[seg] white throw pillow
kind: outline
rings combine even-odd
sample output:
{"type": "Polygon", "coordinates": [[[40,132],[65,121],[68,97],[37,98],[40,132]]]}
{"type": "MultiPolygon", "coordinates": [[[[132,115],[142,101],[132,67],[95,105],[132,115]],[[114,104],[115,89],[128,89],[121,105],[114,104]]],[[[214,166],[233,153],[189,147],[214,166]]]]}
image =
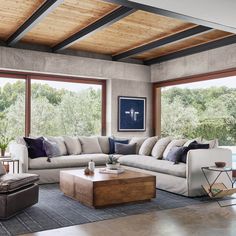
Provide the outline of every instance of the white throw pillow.
{"type": "Polygon", "coordinates": [[[186,142],[188,140],[184,139],[175,139],[171,141],[167,146],[163,154],[163,159],[167,159],[166,158],[170,150],[174,147],[179,147],[183,146],[186,142]]]}
{"type": "Polygon", "coordinates": [[[107,154],[109,153],[109,143],[108,136],[99,136],[98,139],[98,141],[102,151],[102,153],[107,154]]]}
{"type": "Polygon", "coordinates": [[[152,149],[156,142],[157,142],[158,138],[157,136],[153,137],[150,137],[145,140],[141,146],[139,152],[140,155],[145,155],[147,156],[151,154],[152,149]]]}
{"type": "Polygon", "coordinates": [[[6,171],[4,166],[2,162],[0,162],[0,176],[4,175],[5,173],[6,175],[6,171]]]}
{"type": "Polygon", "coordinates": [[[80,143],[81,141],[82,149],[82,153],[86,154],[101,153],[102,153],[102,151],[98,141],[98,138],[96,137],[79,137],[80,143]]]}
{"type": "Polygon", "coordinates": [[[148,137],[133,137],[133,139],[132,137],[129,143],[129,144],[133,144],[136,143],[136,154],[138,154],[141,146],[143,143],[147,138],[148,137]]]}
{"type": "Polygon", "coordinates": [[[67,155],[67,150],[63,137],[57,136],[59,137],[46,137],[49,141],[54,142],[56,142],[60,151],[60,156],[67,155]]]}
{"type": "Polygon", "coordinates": [[[63,136],[64,140],[67,150],[67,151],[69,155],[76,155],[81,154],[82,150],[81,144],[78,138],[79,137],[63,136]]]}
{"type": "Polygon", "coordinates": [[[183,146],[186,147],[188,147],[190,143],[194,142],[195,140],[197,143],[201,143],[201,138],[200,137],[198,138],[192,139],[187,141],[183,146]]]}
{"type": "Polygon", "coordinates": [[[209,141],[204,139],[199,143],[205,144],[209,144],[209,149],[217,148],[218,146],[218,139],[210,140],[209,141]]]}
{"type": "Polygon", "coordinates": [[[159,139],[154,146],[151,153],[152,156],[158,158],[156,159],[161,159],[163,158],[163,154],[168,144],[171,142],[172,138],[170,137],[166,137],[159,139]]]}

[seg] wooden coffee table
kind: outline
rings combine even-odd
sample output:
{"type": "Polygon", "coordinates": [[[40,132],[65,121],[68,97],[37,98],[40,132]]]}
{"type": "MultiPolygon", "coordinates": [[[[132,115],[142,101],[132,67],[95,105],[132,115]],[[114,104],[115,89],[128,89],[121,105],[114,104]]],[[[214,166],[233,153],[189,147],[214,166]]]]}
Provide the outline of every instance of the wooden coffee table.
{"type": "Polygon", "coordinates": [[[114,174],[105,174],[99,173],[99,169],[96,169],[94,174],[89,176],[84,174],[84,170],[74,170],[60,171],[60,188],[63,193],[68,196],[88,206],[97,208],[111,205],[124,203],[140,201],[149,200],[156,197],[156,177],[152,175],[142,173],[134,171],[127,170],[123,173],[118,175],[114,174]]]}

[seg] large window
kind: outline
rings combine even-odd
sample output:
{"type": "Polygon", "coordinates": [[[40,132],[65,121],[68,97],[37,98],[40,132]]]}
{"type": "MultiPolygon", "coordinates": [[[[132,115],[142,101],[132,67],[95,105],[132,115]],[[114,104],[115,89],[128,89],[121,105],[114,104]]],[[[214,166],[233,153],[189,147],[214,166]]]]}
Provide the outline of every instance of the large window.
{"type": "Polygon", "coordinates": [[[37,76],[25,75],[19,75],[9,74],[0,74],[0,134],[14,139],[19,136],[30,135],[36,136],[41,135],[83,135],[87,136],[92,135],[99,135],[105,133],[105,89],[106,82],[97,80],[60,77],[37,76]]]}
{"type": "Polygon", "coordinates": [[[220,146],[236,146],[236,77],[229,77],[226,78],[204,81],[166,87],[162,88],[161,105],[162,108],[161,113],[161,131],[163,135],[183,136],[191,138],[199,137],[203,137],[206,139],[218,138],[220,146]]]}
{"type": "Polygon", "coordinates": [[[0,135],[3,135],[9,138],[14,138],[18,136],[23,136],[25,131],[25,79],[15,79],[3,77],[4,78],[0,78],[0,135]]]}
{"type": "Polygon", "coordinates": [[[52,136],[65,134],[66,135],[97,135],[101,134],[101,85],[95,85],[76,83],[58,82],[54,81],[32,80],[31,83],[31,134],[36,136],[41,135],[52,135],[52,136]]]}

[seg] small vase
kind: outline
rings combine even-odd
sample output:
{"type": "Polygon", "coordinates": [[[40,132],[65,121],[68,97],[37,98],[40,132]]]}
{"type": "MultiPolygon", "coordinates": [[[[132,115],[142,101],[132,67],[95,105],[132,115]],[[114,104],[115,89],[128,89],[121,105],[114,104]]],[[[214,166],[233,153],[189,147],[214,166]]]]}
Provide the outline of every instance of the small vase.
{"type": "Polygon", "coordinates": [[[1,149],[1,157],[4,157],[5,155],[5,149],[1,149]]]}

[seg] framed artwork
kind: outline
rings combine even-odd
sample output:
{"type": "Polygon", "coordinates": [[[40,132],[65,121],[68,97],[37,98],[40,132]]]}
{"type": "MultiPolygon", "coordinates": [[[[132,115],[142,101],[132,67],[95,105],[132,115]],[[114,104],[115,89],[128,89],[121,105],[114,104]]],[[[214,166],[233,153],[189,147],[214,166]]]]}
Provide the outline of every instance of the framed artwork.
{"type": "Polygon", "coordinates": [[[127,132],[134,131],[141,132],[146,130],[146,98],[144,97],[135,97],[119,96],[118,99],[118,131],[123,132],[127,132]]]}

